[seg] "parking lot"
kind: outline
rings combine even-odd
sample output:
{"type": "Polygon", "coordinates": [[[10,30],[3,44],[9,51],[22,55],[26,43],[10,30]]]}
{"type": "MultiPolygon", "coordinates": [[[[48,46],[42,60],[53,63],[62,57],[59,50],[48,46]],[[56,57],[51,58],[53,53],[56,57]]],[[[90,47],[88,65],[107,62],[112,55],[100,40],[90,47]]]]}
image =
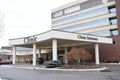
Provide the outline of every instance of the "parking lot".
{"type": "MultiPolygon", "coordinates": [[[[8,66],[10,67],[5,66],[7,67],[3,66],[0,66],[0,77],[3,78],[7,78],[9,80],[119,80],[120,78],[120,65],[100,65],[102,66],[106,66],[112,69],[111,70],[111,71],[104,72],[100,72],[92,71],[91,72],[85,71],[76,71],[78,72],[74,71],[57,71],[47,70],[33,69],[17,68],[10,66],[12,67],[8,66]]],[[[24,64],[23,68],[25,66],[24,64]]],[[[19,67],[21,66],[16,66],[19,67]]]]}

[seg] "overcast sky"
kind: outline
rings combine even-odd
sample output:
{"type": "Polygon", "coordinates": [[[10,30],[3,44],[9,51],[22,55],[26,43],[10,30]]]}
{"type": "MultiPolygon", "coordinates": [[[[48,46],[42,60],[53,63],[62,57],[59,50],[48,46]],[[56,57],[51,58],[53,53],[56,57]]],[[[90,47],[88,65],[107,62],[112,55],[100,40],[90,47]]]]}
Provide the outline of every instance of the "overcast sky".
{"type": "Polygon", "coordinates": [[[8,39],[15,38],[25,37],[28,36],[38,34],[40,33],[51,29],[51,10],[62,5],[69,3],[73,1],[76,1],[74,0],[0,0],[0,17],[1,15],[5,15],[4,18],[5,30],[3,35],[0,39],[0,46],[7,46],[9,45],[8,40],[8,39]]]}

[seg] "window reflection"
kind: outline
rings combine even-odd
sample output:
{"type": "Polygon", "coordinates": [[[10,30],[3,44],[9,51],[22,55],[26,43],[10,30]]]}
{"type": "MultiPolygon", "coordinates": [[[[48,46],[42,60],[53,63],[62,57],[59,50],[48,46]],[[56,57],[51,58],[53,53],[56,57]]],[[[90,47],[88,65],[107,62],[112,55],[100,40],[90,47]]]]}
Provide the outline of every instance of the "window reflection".
{"type": "Polygon", "coordinates": [[[56,17],[58,17],[63,15],[63,11],[59,11],[54,13],[51,15],[55,18],[56,17]]]}
{"type": "Polygon", "coordinates": [[[112,13],[116,12],[116,8],[113,8],[109,9],[110,13],[112,13]]]}
{"type": "Polygon", "coordinates": [[[110,34],[110,30],[101,30],[103,31],[98,31],[89,33],[89,34],[99,36],[106,34],[110,34]]]}
{"type": "Polygon", "coordinates": [[[64,10],[64,14],[68,14],[73,12],[81,10],[80,9],[80,5],[75,5],[75,6],[68,8],[64,10]]]}
{"type": "Polygon", "coordinates": [[[66,21],[71,20],[78,18],[87,17],[92,16],[92,17],[97,14],[105,12],[109,11],[108,10],[108,8],[106,7],[102,7],[104,8],[101,8],[94,10],[82,13],[68,17],[54,21],[51,23],[54,24],[61,23],[66,21]]]}
{"type": "Polygon", "coordinates": [[[76,29],[77,28],[89,26],[101,23],[108,22],[109,22],[109,19],[107,18],[102,19],[98,20],[85,23],[72,25],[73,26],[68,26],[61,28],[58,29],[63,30],[68,30],[69,31],[71,29],[76,29]]]}
{"type": "Polygon", "coordinates": [[[118,29],[112,29],[114,30],[110,30],[112,36],[118,35],[118,29]]]}
{"type": "Polygon", "coordinates": [[[89,33],[89,34],[98,36],[107,34],[111,34],[111,36],[115,36],[118,35],[118,29],[114,29],[110,30],[105,30],[94,32],[89,33]]]}
{"type": "Polygon", "coordinates": [[[116,17],[112,17],[114,18],[109,18],[110,22],[112,25],[116,25],[117,24],[117,20],[116,17]]]}

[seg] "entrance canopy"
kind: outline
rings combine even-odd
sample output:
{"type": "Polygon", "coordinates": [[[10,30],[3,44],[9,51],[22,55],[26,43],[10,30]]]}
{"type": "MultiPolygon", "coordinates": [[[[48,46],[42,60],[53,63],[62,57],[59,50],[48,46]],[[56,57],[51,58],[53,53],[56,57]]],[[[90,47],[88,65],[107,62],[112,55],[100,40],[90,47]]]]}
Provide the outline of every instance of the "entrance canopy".
{"type": "MultiPolygon", "coordinates": [[[[33,65],[36,65],[36,54],[37,48],[52,48],[52,60],[58,60],[57,51],[57,47],[61,47],[74,46],[83,44],[94,43],[95,45],[95,52],[96,64],[99,64],[99,48],[98,43],[100,43],[113,44],[113,40],[110,38],[101,37],[85,34],[76,33],[64,31],[56,30],[51,30],[40,34],[26,37],[21,38],[11,39],[9,40],[9,44],[13,46],[13,64],[15,64],[16,54],[16,46],[26,47],[30,47],[33,48],[33,65]]],[[[66,49],[65,51],[67,51],[66,49]]]]}
{"type": "Polygon", "coordinates": [[[49,31],[36,35],[26,37],[13,39],[9,39],[9,44],[15,46],[31,47],[33,47],[34,42],[35,43],[37,44],[37,48],[41,48],[50,47],[52,46],[52,43],[51,43],[53,39],[57,39],[58,44],[57,45],[58,47],[65,46],[69,46],[81,44],[92,43],[100,43],[113,44],[113,40],[110,38],[108,38],[96,36],[86,34],[76,33],[64,31],[56,30],[49,30],[49,31]]]}

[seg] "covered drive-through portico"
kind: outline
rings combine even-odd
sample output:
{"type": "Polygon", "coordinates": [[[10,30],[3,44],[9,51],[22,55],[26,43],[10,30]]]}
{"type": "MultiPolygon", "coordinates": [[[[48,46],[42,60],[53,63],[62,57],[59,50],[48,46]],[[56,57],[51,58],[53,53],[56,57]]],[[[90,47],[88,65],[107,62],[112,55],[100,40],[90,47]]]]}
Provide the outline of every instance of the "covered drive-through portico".
{"type": "Polygon", "coordinates": [[[9,40],[9,44],[13,46],[13,64],[15,64],[16,58],[16,48],[17,46],[26,47],[33,48],[33,65],[36,65],[36,56],[37,48],[41,49],[44,48],[52,48],[52,60],[56,60],[58,59],[57,56],[57,48],[60,47],[65,47],[65,50],[66,52],[67,50],[66,46],[67,47],[68,46],[74,46],[79,45],[92,43],[95,44],[95,60],[96,64],[99,64],[99,44],[102,43],[109,44],[113,44],[113,40],[110,38],[100,37],[86,34],[74,33],[65,31],[55,30],[51,30],[40,34],[27,37],[12,39],[9,40]]]}

